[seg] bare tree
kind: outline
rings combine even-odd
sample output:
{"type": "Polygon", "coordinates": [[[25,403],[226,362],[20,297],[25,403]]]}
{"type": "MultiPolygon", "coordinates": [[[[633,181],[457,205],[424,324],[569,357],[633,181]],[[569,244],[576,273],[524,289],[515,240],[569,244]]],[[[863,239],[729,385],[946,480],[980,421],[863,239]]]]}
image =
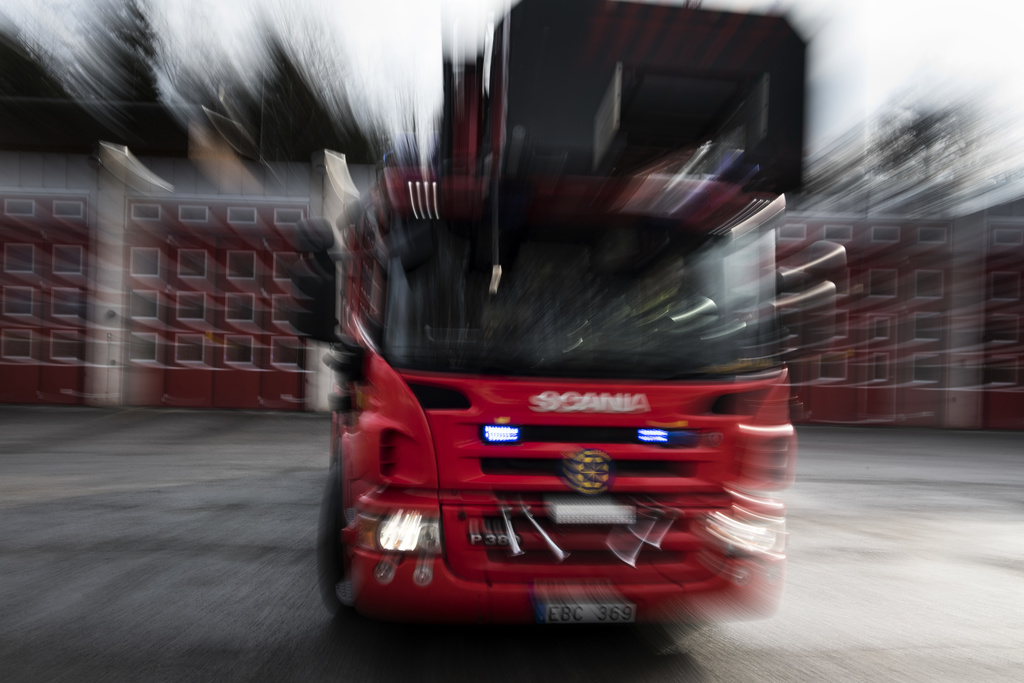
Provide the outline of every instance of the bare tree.
{"type": "Polygon", "coordinates": [[[904,94],[881,111],[874,120],[851,130],[826,150],[807,161],[806,193],[797,203],[805,208],[835,211],[895,213],[909,215],[935,215],[950,211],[959,201],[977,191],[991,175],[993,142],[980,108],[967,98],[938,100],[920,88],[904,94]]]}
{"type": "Polygon", "coordinates": [[[874,170],[882,174],[901,173],[929,178],[945,171],[963,175],[964,165],[970,162],[969,156],[976,137],[977,116],[967,103],[962,102],[932,106],[918,102],[889,109],[880,118],[874,136],[871,153],[874,170]]]}
{"type": "Polygon", "coordinates": [[[329,85],[311,75],[310,70],[275,31],[268,28],[260,33],[262,58],[255,74],[244,75],[229,64],[212,65],[201,70],[183,69],[176,73],[176,90],[195,104],[200,104],[234,122],[247,140],[243,154],[262,161],[307,161],[315,151],[327,148],[343,152],[351,163],[375,163],[384,147],[386,135],[379,124],[357,120],[343,85],[336,78],[329,85]]]}
{"type": "Polygon", "coordinates": [[[157,103],[160,94],[155,70],[158,59],[158,39],[149,17],[149,8],[140,0],[110,0],[108,4],[98,6],[84,27],[87,38],[85,53],[78,55],[78,61],[69,65],[71,83],[77,94],[84,99],[148,103],[157,103]]]}
{"type": "Polygon", "coordinates": [[[0,27],[0,97],[16,97],[68,99],[68,94],[62,83],[53,73],[48,64],[49,60],[38,47],[26,43],[18,33],[5,27],[0,27]]]}

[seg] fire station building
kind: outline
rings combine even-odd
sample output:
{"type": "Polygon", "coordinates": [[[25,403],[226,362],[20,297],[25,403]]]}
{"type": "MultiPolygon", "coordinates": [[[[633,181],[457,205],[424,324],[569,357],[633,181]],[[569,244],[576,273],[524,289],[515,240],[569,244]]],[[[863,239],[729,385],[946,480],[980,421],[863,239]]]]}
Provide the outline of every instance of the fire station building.
{"type": "MultiPolygon", "coordinates": [[[[294,254],[289,236],[298,220],[310,216],[336,217],[372,183],[373,168],[348,168],[343,155],[323,151],[307,163],[257,164],[221,152],[194,127],[171,153],[149,139],[125,145],[90,142],[90,151],[46,151],[46,140],[1,144],[0,196],[0,402],[294,410],[325,410],[330,376],[319,361],[322,353],[295,336],[284,318],[289,295],[287,267],[294,254]]],[[[1024,427],[1024,390],[1021,383],[1024,247],[1024,199],[952,217],[936,218],[790,213],[777,239],[781,259],[822,238],[846,246],[851,280],[840,302],[836,343],[827,351],[791,365],[799,419],[807,422],[1017,429],[1024,427]]]]}
{"type": "Polygon", "coordinates": [[[290,234],[300,218],[338,214],[370,184],[371,168],[348,169],[343,155],[323,151],[308,163],[257,164],[195,141],[202,131],[192,130],[188,155],[136,156],[124,145],[92,142],[92,153],[0,150],[0,402],[296,410],[326,409],[329,375],[318,360],[324,351],[313,349],[295,336],[285,318],[290,289],[286,271],[294,254],[290,234]]]}
{"type": "Polygon", "coordinates": [[[906,425],[958,428],[1024,428],[1024,391],[1019,370],[1024,352],[1021,337],[1021,284],[1024,267],[1024,201],[1013,201],[958,217],[942,219],[902,219],[892,216],[830,216],[790,213],[777,241],[780,259],[819,239],[834,241],[846,246],[850,277],[848,290],[838,304],[837,337],[830,351],[791,365],[795,394],[802,405],[803,422],[906,425]]]}

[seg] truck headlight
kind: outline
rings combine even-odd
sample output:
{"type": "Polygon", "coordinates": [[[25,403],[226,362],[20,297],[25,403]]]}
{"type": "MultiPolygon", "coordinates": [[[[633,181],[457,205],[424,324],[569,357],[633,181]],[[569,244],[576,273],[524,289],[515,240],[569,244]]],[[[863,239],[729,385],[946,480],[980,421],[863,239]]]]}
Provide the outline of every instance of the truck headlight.
{"type": "Polygon", "coordinates": [[[784,517],[770,517],[754,513],[734,505],[731,514],[721,511],[716,511],[704,517],[702,521],[705,530],[725,546],[727,550],[743,553],[759,553],[782,557],[785,551],[787,534],[784,517]]]}
{"type": "Polygon", "coordinates": [[[372,517],[365,515],[360,515],[357,521],[357,541],[360,546],[370,549],[392,552],[421,552],[431,554],[441,553],[441,537],[439,520],[432,517],[426,517],[419,511],[398,509],[381,517],[372,517]]]}
{"type": "Polygon", "coordinates": [[[378,529],[378,541],[382,549],[394,551],[412,551],[416,549],[419,541],[420,525],[422,521],[421,513],[413,511],[399,511],[385,518],[378,529]]]}

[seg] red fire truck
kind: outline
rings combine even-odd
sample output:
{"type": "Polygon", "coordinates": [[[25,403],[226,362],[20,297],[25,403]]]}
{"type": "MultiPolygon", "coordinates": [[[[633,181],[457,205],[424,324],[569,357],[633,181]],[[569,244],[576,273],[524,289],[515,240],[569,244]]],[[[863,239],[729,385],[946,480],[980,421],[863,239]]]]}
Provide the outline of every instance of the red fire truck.
{"type": "Polygon", "coordinates": [[[322,512],[318,552],[322,593],[329,610],[345,604],[370,617],[397,621],[585,623],[716,619],[770,615],[782,593],[787,534],[784,504],[775,497],[794,477],[795,449],[785,359],[800,344],[821,343],[845,256],[841,248],[821,242],[786,267],[776,266],[774,231],[784,213],[783,191],[800,184],[804,46],[783,19],[598,0],[525,1],[510,10],[477,60],[446,62],[443,129],[429,164],[401,150],[389,155],[371,196],[337,223],[308,221],[300,231],[303,256],[293,279],[305,305],[293,322],[304,335],[333,344],[325,361],[337,372],[329,474],[322,512]],[[335,226],[343,249],[331,251],[335,226]]]}

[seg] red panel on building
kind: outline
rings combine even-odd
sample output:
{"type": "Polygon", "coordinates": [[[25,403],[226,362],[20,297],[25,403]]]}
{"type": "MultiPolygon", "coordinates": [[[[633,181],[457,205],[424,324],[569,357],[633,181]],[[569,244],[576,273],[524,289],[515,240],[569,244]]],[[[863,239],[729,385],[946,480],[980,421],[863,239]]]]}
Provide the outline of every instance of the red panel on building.
{"type": "Polygon", "coordinates": [[[3,200],[0,222],[0,333],[0,402],[36,403],[82,403],[84,396],[85,350],[85,318],[90,258],[89,230],[86,222],[87,200],[80,196],[56,197],[50,196],[6,195],[3,200]]]}
{"type": "Polygon", "coordinates": [[[986,240],[984,325],[982,334],[983,364],[981,371],[983,423],[984,428],[1015,429],[1024,428],[1024,383],[1020,374],[1021,360],[1024,356],[1021,321],[1024,314],[1022,291],[1024,284],[1024,260],[1020,257],[1024,246],[1024,222],[994,222],[988,226],[986,240]]]}
{"type": "Polygon", "coordinates": [[[794,390],[804,408],[802,419],[809,422],[942,426],[945,422],[948,376],[950,284],[952,280],[951,225],[941,222],[907,222],[812,218],[804,221],[794,217],[780,230],[779,258],[790,256],[815,241],[824,239],[843,245],[847,251],[850,282],[849,293],[838,300],[837,334],[831,349],[793,364],[794,390]]]}
{"type": "Polygon", "coordinates": [[[304,215],[304,207],[174,202],[150,203],[132,202],[128,249],[131,266],[128,281],[132,340],[139,352],[131,356],[128,402],[139,405],[294,410],[303,409],[303,346],[283,316],[289,294],[286,266],[295,253],[287,236],[297,219],[304,215]]]}

